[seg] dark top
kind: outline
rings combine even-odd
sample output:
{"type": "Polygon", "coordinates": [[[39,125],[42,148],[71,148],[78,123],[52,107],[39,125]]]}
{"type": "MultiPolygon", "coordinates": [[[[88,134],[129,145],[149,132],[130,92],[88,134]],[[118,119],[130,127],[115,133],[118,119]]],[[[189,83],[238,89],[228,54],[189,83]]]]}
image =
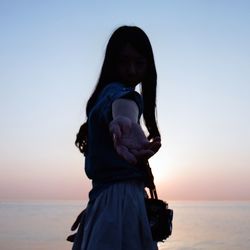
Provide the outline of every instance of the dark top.
{"type": "Polygon", "coordinates": [[[95,198],[104,188],[115,182],[129,180],[131,179],[144,180],[145,174],[138,165],[136,166],[132,165],[117,154],[114,147],[112,137],[109,131],[109,123],[113,120],[112,115],[112,103],[117,99],[122,98],[131,99],[137,103],[139,110],[139,115],[138,120],[142,113],[143,109],[143,104],[141,95],[132,88],[116,82],[117,83],[112,83],[106,86],[100,94],[96,103],[88,115],[88,135],[87,152],[85,156],[85,171],[88,178],[92,179],[93,187],[89,194],[90,200],[95,198]]]}

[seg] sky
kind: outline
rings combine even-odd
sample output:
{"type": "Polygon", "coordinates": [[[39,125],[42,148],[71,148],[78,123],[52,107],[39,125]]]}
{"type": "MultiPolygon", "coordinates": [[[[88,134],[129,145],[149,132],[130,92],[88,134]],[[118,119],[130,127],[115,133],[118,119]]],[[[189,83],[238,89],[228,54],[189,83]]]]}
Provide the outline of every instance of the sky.
{"type": "Polygon", "coordinates": [[[87,199],[91,184],[84,172],[84,159],[74,145],[75,136],[80,126],[85,120],[85,104],[93,90],[99,75],[107,42],[112,32],[121,25],[135,25],[140,27],[147,33],[153,48],[158,76],[157,112],[159,126],[162,137],[162,149],[150,160],[159,196],[169,200],[250,200],[250,28],[250,2],[241,0],[222,0],[130,1],[79,1],[50,0],[38,1],[24,0],[20,1],[0,0],[0,113],[1,117],[0,130],[0,200],[37,199],[87,199]]]}

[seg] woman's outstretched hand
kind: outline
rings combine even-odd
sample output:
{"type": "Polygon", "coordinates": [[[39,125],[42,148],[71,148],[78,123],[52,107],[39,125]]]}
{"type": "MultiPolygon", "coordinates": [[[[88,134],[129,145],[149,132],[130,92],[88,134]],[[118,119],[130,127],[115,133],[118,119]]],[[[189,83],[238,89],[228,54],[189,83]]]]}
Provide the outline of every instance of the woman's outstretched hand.
{"type": "Polygon", "coordinates": [[[148,141],[144,133],[139,124],[132,122],[128,117],[120,116],[116,118],[110,123],[109,128],[110,132],[113,137],[114,146],[118,154],[130,163],[135,165],[139,161],[147,160],[151,157],[158,151],[161,146],[161,141],[160,137],[155,137],[152,141],[148,141]]]}

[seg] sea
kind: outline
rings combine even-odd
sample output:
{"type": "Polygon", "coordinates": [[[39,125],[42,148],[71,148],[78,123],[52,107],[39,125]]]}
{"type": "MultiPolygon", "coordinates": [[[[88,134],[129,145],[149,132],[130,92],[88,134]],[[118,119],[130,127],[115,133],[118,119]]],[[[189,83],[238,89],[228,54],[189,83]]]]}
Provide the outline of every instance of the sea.
{"type": "MultiPolygon", "coordinates": [[[[173,231],[171,236],[164,242],[157,244],[160,250],[250,250],[250,201],[169,201],[169,207],[174,210],[173,231]]],[[[66,241],[67,236],[71,234],[70,228],[76,217],[82,210],[86,206],[87,202],[79,201],[37,201],[0,201],[0,250],[71,250],[72,244],[66,241]]]]}

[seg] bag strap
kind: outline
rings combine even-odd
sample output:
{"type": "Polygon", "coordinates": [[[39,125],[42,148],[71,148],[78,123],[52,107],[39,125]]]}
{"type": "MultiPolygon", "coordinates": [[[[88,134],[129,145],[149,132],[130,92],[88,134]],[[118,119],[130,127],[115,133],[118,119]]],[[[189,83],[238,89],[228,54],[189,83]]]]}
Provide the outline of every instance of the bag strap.
{"type": "Polygon", "coordinates": [[[148,187],[150,193],[150,197],[151,199],[155,199],[158,200],[158,197],[155,184],[154,183],[154,177],[150,166],[148,161],[146,161],[145,164],[147,179],[145,185],[146,183],[146,187],[148,187]]]}

